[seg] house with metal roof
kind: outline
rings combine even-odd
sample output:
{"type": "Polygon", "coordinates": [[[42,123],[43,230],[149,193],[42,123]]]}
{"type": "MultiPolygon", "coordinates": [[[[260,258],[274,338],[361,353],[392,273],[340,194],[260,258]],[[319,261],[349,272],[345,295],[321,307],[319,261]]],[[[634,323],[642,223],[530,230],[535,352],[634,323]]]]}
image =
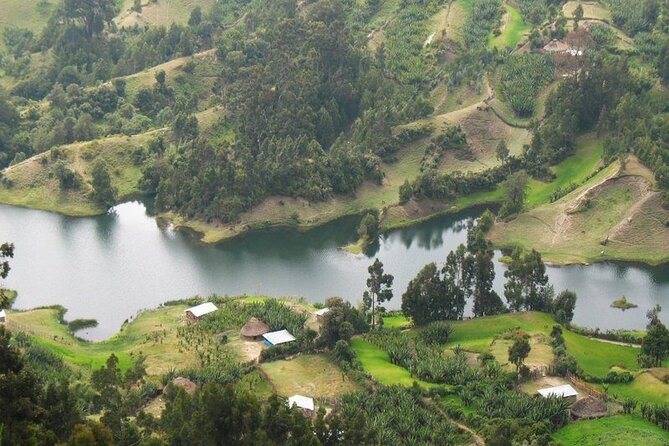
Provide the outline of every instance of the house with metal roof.
{"type": "Polygon", "coordinates": [[[276,331],[263,334],[264,341],[263,341],[266,345],[271,346],[278,345],[290,342],[297,340],[291,333],[284,329],[285,330],[276,331]]]}
{"type": "Polygon", "coordinates": [[[558,386],[545,388],[538,390],[538,394],[545,398],[554,397],[558,397],[572,401],[575,401],[579,394],[572,386],[568,384],[558,386]]]}
{"type": "Polygon", "coordinates": [[[186,315],[191,319],[195,321],[199,321],[204,315],[214,312],[218,309],[212,302],[207,302],[190,308],[185,311],[186,315]]]}

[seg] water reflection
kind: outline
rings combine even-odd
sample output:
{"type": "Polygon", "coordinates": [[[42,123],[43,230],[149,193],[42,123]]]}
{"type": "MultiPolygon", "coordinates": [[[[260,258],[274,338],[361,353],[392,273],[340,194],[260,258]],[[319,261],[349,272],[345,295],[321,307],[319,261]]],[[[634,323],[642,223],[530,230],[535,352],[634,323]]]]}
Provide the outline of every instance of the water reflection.
{"type": "MultiPolygon", "coordinates": [[[[214,246],[203,245],[190,235],[152,217],[150,208],[138,203],[127,203],[117,207],[113,213],[94,218],[76,219],[49,213],[0,205],[0,241],[8,240],[16,243],[17,251],[7,285],[19,290],[18,308],[29,308],[42,305],[61,304],[70,309],[67,318],[96,318],[100,325],[87,331],[90,339],[103,339],[115,333],[123,321],[141,309],[154,307],[165,301],[194,295],[255,293],[277,296],[303,296],[312,301],[321,301],[336,294],[355,302],[360,300],[365,287],[368,266],[376,256],[384,262],[386,271],[395,275],[395,297],[386,307],[399,309],[402,294],[408,283],[425,264],[431,262],[443,263],[449,251],[466,241],[466,219],[477,216],[482,210],[473,210],[453,216],[441,217],[414,227],[388,233],[367,249],[364,255],[355,256],[337,249],[355,241],[359,217],[346,218],[305,233],[278,229],[252,234],[214,246]]],[[[644,328],[645,310],[659,302],[669,309],[669,267],[651,267],[608,263],[590,266],[550,267],[548,274],[557,291],[568,288],[579,293],[575,323],[606,328],[644,328]],[[610,303],[624,294],[640,308],[623,313],[610,307],[610,303]]],[[[505,265],[496,262],[495,289],[502,295],[505,265]]],[[[668,311],[661,317],[669,319],[668,311]]]]}

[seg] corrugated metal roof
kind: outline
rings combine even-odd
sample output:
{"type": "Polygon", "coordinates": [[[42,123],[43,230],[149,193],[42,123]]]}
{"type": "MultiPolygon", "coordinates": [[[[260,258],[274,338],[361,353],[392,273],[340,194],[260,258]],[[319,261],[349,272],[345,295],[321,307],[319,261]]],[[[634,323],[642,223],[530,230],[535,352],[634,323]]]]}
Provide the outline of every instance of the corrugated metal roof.
{"type": "Polygon", "coordinates": [[[299,408],[314,411],[314,402],[313,398],[308,397],[299,395],[294,395],[288,398],[288,403],[289,407],[295,406],[299,408]]]}
{"type": "Polygon", "coordinates": [[[209,313],[213,312],[217,310],[217,308],[214,304],[210,302],[206,302],[197,306],[187,309],[186,312],[190,312],[194,317],[200,317],[209,313]]]}
{"type": "Polygon", "coordinates": [[[323,308],[316,311],[315,312],[314,314],[317,316],[322,316],[330,311],[330,309],[326,307],[327,308],[323,308]]]}
{"type": "Polygon", "coordinates": [[[285,329],[283,330],[263,334],[263,338],[267,340],[271,345],[276,345],[284,343],[291,342],[296,340],[294,336],[285,329]]]}
{"type": "Polygon", "coordinates": [[[552,396],[556,396],[564,398],[578,395],[578,393],[570,384],[563,385],[541,389],[538,390],[538,393],[545,398],[552,396]]]}

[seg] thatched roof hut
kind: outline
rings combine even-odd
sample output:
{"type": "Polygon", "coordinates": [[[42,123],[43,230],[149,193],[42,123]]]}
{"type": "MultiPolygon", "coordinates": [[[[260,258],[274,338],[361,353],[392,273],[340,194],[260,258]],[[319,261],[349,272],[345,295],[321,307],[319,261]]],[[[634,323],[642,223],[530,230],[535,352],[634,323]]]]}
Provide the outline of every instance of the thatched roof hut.
{"type": "Polygon", "coordinates": [[[241,328],[241,335],[248,338],[259,339],[261,336],[270,331],[270,327],[259,319],[253,317],[241,328]]]}
{"type": "Polygon", "coordinates": [[[589,396],[578,401],[572,405],[570,411],[573,418],[578,419],[591,419],[604,417],[608,415],[608,408],[606,403],[600,399],[590,396],[589,396]]]}
{"type": "Polygon", "coordinates": [[[172,384],[179,387],[184,388],[185,392],[191,395],[194,394],[198,387],[198,385],[190,380],[184,377],[177,377],[172,380],[172,384]]]}

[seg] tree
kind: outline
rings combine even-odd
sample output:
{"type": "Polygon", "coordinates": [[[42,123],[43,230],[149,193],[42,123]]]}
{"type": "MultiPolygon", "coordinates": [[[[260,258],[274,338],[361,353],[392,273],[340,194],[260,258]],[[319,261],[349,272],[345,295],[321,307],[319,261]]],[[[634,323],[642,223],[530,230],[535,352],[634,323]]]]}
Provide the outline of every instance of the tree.
{"type": "Polygon", "coordinates": [[[648,329],[646,336],[642,339],[641,350],[642,355],[650,359],[650,366],[656,367],[660,366],[662,362],[669,354],[669,331],[663,323],[658,321],[648,329]]]}
{"type": "Polygon", "coordinates": [[[200,6],[196,6],[191,12],[188,22],[188,25],[192,27],[198,26],[201,23],[202,19],[202,10],[200,6]]]}
{"type": "Polygon", "coordinates": [[[104,30],[105,25],[110,25],[117,14],[119,9],[117,0],[64,0],[63,5],[63,10],[65,17],[71,19],[79,21],[83,23],[86,36],[88,40],[92,39],[94,35],[99,34],[104,30]]]}
{"type": "Polygon", "coordinates": [[[498,145],[496,149],[496,159],[502,163],[506,163],[510,153],[507,144],[505,140],[501,140],[498,145]]]}
{"type": "Polygon", "coordinates": [[[97,131],[92,117],[89,113],[82,113],[79,117],[75,124],[73,128],[74,140],[77,141],[89,141],[95,139],[97,135],[97,131]]]}
{"type": "Polygon", "coordinates": [[[135,12],[140,13],[142,12],[142,5],[141,1],[143,0],[133,0],[133,8],[132,8],[135,12]]]}
{"type": "Polygon", "coordinates": [[[109,173],[105,165],[101,162],[97,162],[93,167],[92,176],[92,183],[95,197],[98,202],[106,207],[110,207],[114,205],[116,201],[116,190],[112,185],[109,173]]]}
{"type": "Polygon", "coordinates": [[[510,348],[509,346],[508,355],[509,361],[516,366],[516,370],[519,371],[525,360],[531,351],[531,347],[528,340],[526,336],[518,336],[514,342],[510,348]]]}
{"type": "MultiPolygon", "coordinates": [[[[14,254],[14,245],[10,243],[4,243],[0,245],[0,279],[5,279],[8,275],[11,268],[10,267],[8,259],[13,258],[14,254]]],[[[13,299],[8,294],[5,288],[0,287],[0,309],[2,309],[10,307],[13,299]]]]}
{"type": "Polygon", "coordinates": [[[335,357],[340,361],[350,363],[354,359],[355,355],[348,341],[343,340],[339,340],[335,345],[334,352],[335,357]]]}
{"type": "Polygon", "coordinates": [[[355,334],[367,331],[368,327],[363,314],[355,308],[348,302],[339,297],[332,297],[327,300],[325,304],[329,310],[323,317],[320,327],[318,342],[327,347],[332,348],[340,340],[346,340],[355,334]]]}
{"type": "Polygon", "coordinates": [[[582,20],[584,13],[584,11],[582,6],[579,2],[579,5],[574,9],[573,14],[574,26],[574,30],[576,30],[579,28],[579,24],[580,20],[582,20]]]}
{"type": "Polygon", "coordinates": [[[556,296],[553,302],[553,313],[556,319],[560,324],[567,325],[572,321],[574,315],[574,311],[577,299],[576,293],[570,290],[564,290],[556,296]]]}
{"type": "Polygon", "coordinates": [[[100,422],[90,421],[86,424],[79,424],[74,427],[74,430],[67,442],[67,446],[113,446],[114,442],[112,432],[100,422]]]}
{"type": "Polygon", "coordinates": [[[504,305],[500,298],[492,288],[495,275],[494,266],[492,259],[492,253],[485,251],[474,254],[473,271],[473,296],[474,300],[473,307],[473,312],[476,317],[498,314],[504,310],[504,305]]]}
{"type": "Polygon", "coordinates": [[[534,249],[523,256],[519,250],[515,250],[512,254],[512,260],[507,271],[503,274],[507,280],[505,287],[505,297],[511,309],[515,311],[527,310],[534,311],[551,311],[551,307],[553,294],[553,290],[546,273],[546,268],[539,252],[534,249]]]}
{"type": "Polygon", "coordinates": [[[371,314],[372,330],[376,325],[376,307],[382,303],[393,298],[392,286],[394,278],[391,274],[384,273],[383,264],[377,257],[373,264],[369,266],[368,271],[370,275],[366,282],[368,290],[364,292],[363,299],[367,310],[371,309],[371,314]]]}
{"type": "Polygon", "coordinates": [[[374,213],[370,212],[363,217],[359,226],[358,230],[358,234],[359,238],[363,243],[366,246],[372,243],[378,239],[379,233],[379,225],[378,216],[374,213]]]}
{"type": "Polygon", "coordinates": [[[662,310],[662,308],[660,304],[656,304],[652,309],[647,311],[646,314],[647,319],[648,318],[649,322],[647,326],[647,329],[649,329],[653,326],[659,323],[661,323],[659,318],[659,314],[662,310]]]}
{"type": "Polygon", "coordinates": [[[196,116],[180,113],[175,120],[172,130],[174,139],[179,142],[183,142],[195,140],[199,133],[199,125],[196,116]]]}
{"type": "Polygon", "coordinates": [[[500,213],[501,216],[508,216],[522,211],[526,199],[527,189],[529,178],[526,172],[521,171],[509,176],[504,185],[504,199],[500,213]]]}
{"type": "Polygon", "coordinates": [[[80,421],[72,396],[67,385],[54,387],[50,385],[45,394],[44,384],[24,361],[23,355],[11,342],[11,334],[0,324],[0,408],[0,445],[28,445],[55,444],[69,436],[72,425],[80,421]],[[51,431],[55,427],[57,431],[51,431]]]}
{"type": "Polygon", "coordinates": [[[400,186],[399,191],[399,204],[405,204],[412,198],[413,194],[413,189],[408,179],[406,179],[404,183],[400,186]]]}
{"type": "Polygon", "coordinates": [[[444,284],[441,279],[440,273],[435,263],[430,263],[423,267],[419,272],[416,277],[409,282],[407,289],[402,296],[402,302],[401,307],[404,314],[412,318],[415,325],[420,326],[436,320],[440,320],[445,318],[443,309],[439,306],[439,300],[441,296],[445,295],[444,284]]]}

